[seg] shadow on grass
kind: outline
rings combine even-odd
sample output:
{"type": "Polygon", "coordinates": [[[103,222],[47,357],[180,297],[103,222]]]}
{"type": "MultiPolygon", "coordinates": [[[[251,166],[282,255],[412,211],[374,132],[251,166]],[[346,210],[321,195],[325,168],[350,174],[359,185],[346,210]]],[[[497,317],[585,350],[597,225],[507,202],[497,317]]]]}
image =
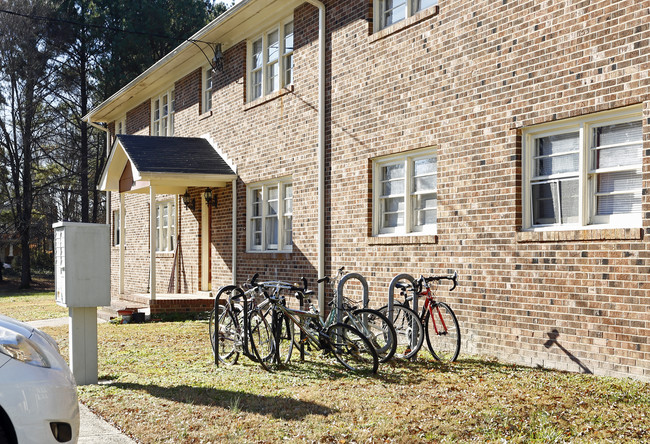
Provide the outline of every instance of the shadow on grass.
{"type": "Polygon", "coordinates": [[[182,385],[170,387],[164,387],[150,384],[124,383],[115,382],[110,385],[124,390],[139,391],[144,391],[155,397],[188,404],[221,407],[235,412],[239,411],[259,414],[285,420],[300,420],[310,415],[328,416],[336,411],[328,407],[311,402],[297,400],[289,397],[257,395],[241,391],[234,391],[230,390],[182,385]]]}

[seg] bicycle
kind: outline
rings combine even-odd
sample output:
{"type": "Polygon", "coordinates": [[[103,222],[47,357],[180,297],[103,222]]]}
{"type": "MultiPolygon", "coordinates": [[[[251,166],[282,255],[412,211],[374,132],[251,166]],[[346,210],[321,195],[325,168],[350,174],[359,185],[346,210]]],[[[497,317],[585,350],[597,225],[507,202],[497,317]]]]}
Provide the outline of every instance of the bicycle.
{"type": "Polygon", "coordinates": [[[416,280],[415,285],[397,283],[396,288],[400,289],[400,294],[404,299],[405,306],[414,301],[414,295],[425,296],[425,301],[419,319],[425,330],[428,348],[435,359],[446,363],[455,361],[459,355],[461,343],[461,334],[456,315],[448,304],[434,300],[437,285],[444,280],[452,280],[452,285],[449,291],[453,291],[457,286],[457,272],[452,275],[423,277],[422,275],[416,280]],[[408,297],[408,292],[414,293],[408,297]]]}
{"type": "Polygon", "coordinates": [[[273,343],[271,339],[271,327],[269,317],[271,307],[255,284],[258,274],[255,274],[247,285],[249,288],[245,291],[235,285],[221,287],[216,295],[214,307],[210,314],[209,323],[209,334],[213,353],[218,353],[215,347],[216,331],[216,323],[218,319],[219,333],[216,343],[219,347],[218,352],[219,361],[228,365],[233,365],[238,361],[239,355],[243,354],[253,360],[258,359],[250,350],[248,346],[248,337],[252,334],[256,336],[262,358],[268,360],[273,354],[273,343]],[[248,304],[247,310],[244,309],[244,303],[248,304]],[[246,310],[249,316],[243,317],[246,310]],[[221,304],[220,300],[225,300],[225,304],[221,304]]]}
{"type": "MultiPolygon", "coordinates": [[[[333,291],[333,298],[329,305],[333,307],[325,323],[326,327],[332,324],[339,318],[339,311],[343,314],[343,323],[351,325],[364,335],[370,342],[377,353],[381,363],[387,362],[393,357],[397,349],[397,334],[393,325],[385,315],[377,310],[366,308],[358,308],[353,301],[346,297],[343,297],[339,306],[338,302],[339,300],[338,287],[339,283],[345,274],[344,267],[340,267],[334,279],[332,279],[328,276],[318,279],[318,283],[324,282],[331,284],[333,291]]],[[[309,298],[307,302],[311,305],[309,298]]]]}
{"type": "Polygon", "coordinates": [[[414,358],[421,348],[424,340],[424,330],[417,314],[407,306],[396,302],[392,307],[392,312],[387,304],[377,310],[384,315],[392,322],[397,336],[395,358],[408,359],[414,358]]]}
{"type": "Polygon", "coordinates": [[[256,284],[271,304],[273,316],[271,322],[274,356],[270,359],[264,359],[258,353],[258,346],[254,337],[250,336],[251,350],[257,355],[258,361],[265,370],[273,371],[275,366],[289,361],[292,351],[294,340],[293,328],[297,326],[301,333],[299,342],[301,346],[307,344],[332,355],[348,370],[363,373],[376,373],[378,369],[379,359],[373,346],[365,336],[352,326],[342,323],[337,323],[327,326],[321,319],[317,310],[312,306],[309,311],[288,308],[282,291],[289,291],[294,293],[298,299],[310,296],[314,292],[307,289],[307,280],[302,277],[303,289],[283,281],[269,281],[256,284]],[[272,290],[271,295],[266,290],[272,290]]]}

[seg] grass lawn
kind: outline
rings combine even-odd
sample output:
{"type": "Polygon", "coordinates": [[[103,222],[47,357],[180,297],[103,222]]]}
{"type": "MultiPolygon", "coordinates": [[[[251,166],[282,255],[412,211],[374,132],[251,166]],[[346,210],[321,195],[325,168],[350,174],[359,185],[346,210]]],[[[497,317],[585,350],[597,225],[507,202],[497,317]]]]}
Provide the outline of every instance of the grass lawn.
{"type": "MultiPolygon", "coordinates": [[[[99,375],[105,382],[99,385],[79,387],[79,397],[84,404],[141,442],[237,442],[321,442],[342,443],[365,442],[604,442],[650,442],[650,384],[633,381],[520,367],[463,356],[458,363],[447,366],[437,365],[426,352],[415,362],[398,362],[382,365],[376,377],[356,377],[326,358],[314,357],[303,363],[295,362],[272,375],[244,357],[238,365],[214,367],[205,320],[121,325],[104,324],[98,325],[99,347],[99,375]]],[[[43,328],[60,342],[63,354],[67,355],[67,327],[43,328]]],[[[6,298],[0,298],[0,312],[4,311],[6,298]]]]}
{"type": "Polygon", "coordinates": [[[0,313],[22,321],[27,321],[45,319],[49,319],[68,316],[68,309],[60,306],[56,305],[52,279],[35,278],[31,289],[23,290],[17,290],[20,279],[18,275],[5,273],[3,275],[3,279],[0,283],[0,313]]]}

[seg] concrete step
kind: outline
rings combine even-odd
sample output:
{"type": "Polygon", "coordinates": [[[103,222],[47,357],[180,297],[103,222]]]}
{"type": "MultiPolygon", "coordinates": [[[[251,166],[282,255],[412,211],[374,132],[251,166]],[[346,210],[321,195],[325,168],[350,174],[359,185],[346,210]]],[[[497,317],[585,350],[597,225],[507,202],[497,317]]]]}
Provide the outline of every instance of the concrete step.
{"type": "Polygon", "coordinates": [[[121,315],[119,311],[128,311],[142,313],[149,316],[150,310],[148,305],[132,301],[119,299],[113,299],[110,306],[102,307],[98,307],[97,315],[99,319],[109,321],[121,315]]]}

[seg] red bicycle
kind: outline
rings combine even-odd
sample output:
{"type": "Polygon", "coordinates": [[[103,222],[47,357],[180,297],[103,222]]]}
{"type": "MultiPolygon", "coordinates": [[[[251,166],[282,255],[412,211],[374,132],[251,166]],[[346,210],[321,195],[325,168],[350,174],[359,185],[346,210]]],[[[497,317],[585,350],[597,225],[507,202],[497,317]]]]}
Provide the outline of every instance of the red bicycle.
{"type": "Polygon", "coordinates": [[[421,276],[415,282],[415,286],[408,284],[397,283],[396,288],[400,289],[400,296],[404,297],[404,305],[413,309],[414,293],[425,298],[419,318],[424,328],[428,347],[434,358],[442,362],[452,362],[456,360],[460,352],[461,334],[456,316],[452,310],[446,303],[435,300],[435,293],[440,282],[444,280],[450,280],[452,285],[449,291],[453,291],[457,285],[457,272],[452,275],[427,277],[421,276]]]}

